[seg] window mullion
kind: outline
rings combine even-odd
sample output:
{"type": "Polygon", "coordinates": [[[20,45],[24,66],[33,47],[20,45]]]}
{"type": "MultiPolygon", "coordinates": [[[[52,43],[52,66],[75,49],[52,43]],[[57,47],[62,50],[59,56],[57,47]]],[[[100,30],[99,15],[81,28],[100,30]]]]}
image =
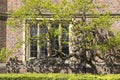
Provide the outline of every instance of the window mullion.
{"type": "MultiPolygon", "coordinates": [[[[31,51],[30,48],[30,44],[31,46],[30,41],[30,27],[28,29],[28,37],[29,35],[28,41],[28,45],[29,43],[28,48],[28,56],[27,56],[29,60],[31,51]]],[[[28,25],[30,26],[30,24],[28,25]]]]}
{"type": "Polygon", "coordinates": [[[47,35],[48,35],[47,46],[48,57],[49,56],[53,55],[52,54],[51,46],[52,46],[50,39],[49,33],[51,32],[49,32],[52,25],[51,25],[49,22],[47,26],[48,30],[47,35]]]}
{"type": "Polygon", "coordinates": [[[72,33],[73,24],[71,22],[69,25],[69,54],[72,54],[72,36],[73,38],[72,33]]]}
{"type": "Polygon", "coordinates": [[[39,41],[40,33],[40,27],[39,26],[41,25],[37,24],[37,38],[38,36],[37,41],[37,58],[39,58],[41,54],[40,51],[40,39],[39,41]]]}
{"type": "Polygon", "coordinates": [[[63,52],[62,51],[62,26],[60,22],[59,24],[59,32],[60,32],[58,37],[59,47],[59,51],[63,52]]]}

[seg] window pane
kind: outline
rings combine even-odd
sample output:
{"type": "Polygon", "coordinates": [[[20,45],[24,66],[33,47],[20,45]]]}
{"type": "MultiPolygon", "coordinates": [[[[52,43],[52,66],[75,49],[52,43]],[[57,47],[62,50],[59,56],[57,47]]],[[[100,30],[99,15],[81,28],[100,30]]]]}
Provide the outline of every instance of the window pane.
{"type": "Polygon", "coordinates": [[[47,55],[47,49],[46,44],[44,47],[43,45],[40,49],[41,57],[46,57],[47,55]]]}
{"type": "MultiPolygon", "coordinates": [[[[45,36],[47,33],[47,27],[44,25],[42,25],[38,27],[37,24],[32,24],[30,27],[30,38],[31,36],[30,41],[30,57],[37,57],[37,54],[40,54],[40,57],[46,57],[47,55],[47,42],[45,36]],[[37,37],[38,35],[38,33],[40,37],[40,41],[37,37]],[[42,35],[42,39],[41,37],[42,35]],[[38,32],[39,30],[39,33],[38,32]]],[[[66,53],[64,54],[69,54],[69,43],[68,45],[69,37],[69,32],[68,34],[69,29],[68,25],[64,24],[62,24],[62,52],[66,53]]],[[[51,33],[51,37],[52,51],[53,55],[55,53],[54,49],[59,50],[59,43],[58,39],[59,41],[58,36],[60,35],[55,35],[55,31],[58,31],[59,27],[59,24],[55,23],[56,24],[52,24],[51,28],[52,30],[50,31],[54,33],[51,33]]]]}
{"type": "Polygon", "coordinates": [[[47,28],[44,26],[40,26],[40,33],[47,33],[47,28]]]}
{"type": "Polygon", "coordinates": [[[31,25],[30,30],[30,36],[32,37],[37,35],[37,25],[33,24],[35,25],[31,25]]]}
{"type": "Polygon", "coordinates": [[[45,39],[45,34],[47,33],[47,29],[45,25],[41,25],[43,26],[39,26],[40,32],[39,32],[42,38],[43,39],[41,44],[39,44],[40,46],[40,57],[46,57],[47,55],[47,43],[45,39]]]}
{"type": "Polygon", "coordinates": [[[62,50],[65,54],[69,54],[69,43],[68,45],[69,39],[69,34],[68,30],[69,32],[69,27],[67,26],[70,26],[65,24],[61,27],[63,27],[62,32],[62,50]]]}
{"type": "Polygon", "coordinates": [[[30,57],[37,57],[37,46],[33,44],[31,44],[30,47],[31,48],[30,51],[31,49],[30,53],[30,57]]]}
{"type": "Polygon", "coordinates": [[[30,38],[31,36],[30,43],[30,57],[37,57],[37,39],[35,38],[37,35],[37,25],[36,24],[32,24],[30,28],[30,38]]]}

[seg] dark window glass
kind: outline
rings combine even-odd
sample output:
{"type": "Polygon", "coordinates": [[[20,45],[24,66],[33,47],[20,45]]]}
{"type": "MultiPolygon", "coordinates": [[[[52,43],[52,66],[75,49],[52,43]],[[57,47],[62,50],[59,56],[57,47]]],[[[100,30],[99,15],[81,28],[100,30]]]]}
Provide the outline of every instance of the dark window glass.
{"type": "Polygon", "coordinates": [[[37,57],[37,39],[35,38],[37,35],[37,25],[33,24],[32,26],[31,24],[30,31],[30,38],[31,36],[30,43],[30,57],[37,57]]]}
{"type": "Polygon", "coordinates": [[[41,25],[43,26],[39,26],[40,30],[40,35],[42,36],[43,40],[43,43],[39,44],[40,46],[40,57],[46,57],[47,55],[47,43],[45,42],[47,42],[43,37],[45,37],[46,32],[47,34],[47,29],[45,25],[41,25]]]}
{"type": "Polygon", "coordinates": [[[70,25],[65,25],[64,23],[62,31],[62,50],[65,54],[69,54],[69,43],[68,45],[69,39],[69,27],[68,26],[70,25]]]}
{"type": "MultiPolygon", "coordinates": [[[[30,57],[37,57],[37,54],[40,54],[40,57],[46,57],[47,55],[47,41],[44,39],[41,41],[43,41],[41,44],[41,42],[38,44],[38,40],[40,41],[42,40],[40,38],[40,40],[37,38],[38,31],[37,33],[38,29],[37,24],[32,24],[30,27],[30,38],[31,36],[30,41],[30,57]],[[38,49],[38,45],[40,46],[39,50],[40,52],[41,53],[37,53],[38,49]]],[[[69,39],[69,32],[68,34],[69,29],[68,25],[64,24],[63,26],[62,24],[62,52],[66,53],[64,54],[69,54],[69,43],[68,45],[69,39]]],[[[53,35],[55,34],[53,33],[51,40],[52,44],[52,52],[53,54],[57,52],[54,51],[54,49],[58,50],[59,48],[58,34],[57,36],[53,35]]],[[[39,26],[39,36],[41,37],[41,35],[43,39],[44,38],[46,34],[47,33],[47,29],[45,25],[41,25],[43,26],[39,26]]],[[[52,29],[51,32],[54,32],[58,29],[59,29],[59,25],[57,24],[52,24],[51,29],[52,29]]]]}

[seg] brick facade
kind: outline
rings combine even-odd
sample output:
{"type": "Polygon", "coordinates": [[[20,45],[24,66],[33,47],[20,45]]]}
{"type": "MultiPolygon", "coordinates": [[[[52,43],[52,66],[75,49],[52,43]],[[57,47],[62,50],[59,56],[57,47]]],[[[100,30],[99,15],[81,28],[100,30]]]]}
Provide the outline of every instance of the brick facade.
{"type": "Polygon", "coordinates": [[[7,46],[6,45],[6,26],[5,21],[1,20],[0,21],[0,48],[7,46]]]}
{"type": "MultiPolygon", "coordinates": [[[[7,49],[11,50],[15,48],[15,45],[19,43],[19,40],[21,40],[23,36],[23,31],[22,31],[22,24],[21,27],[19,27],[17,29],[13,29],[11,26],[8,26],[6,27],[6,47],[7,49]]],[[[7,10],[9,12],[9,11],[13,11],[17,9],[21,6],[21,0],[9,0],[7,1],[7,10]]],[[[15,53],[14,54],[15,56],[17,55],[18,56],[20,57],[20,59],[23,59],[21,58],[22,56],[20,56],[18,55],[18,51],[15,51],[15,53]]],[[[22,48],[21,49],[19,49],[19,52],[21,52],[22,53],[23,51],[22,51],[22,48]],[[21,51],[22,51],[22,52],[21,51]]],[[[21,45],[22,46],[22,45],[21,45]]]]}
{"type": "Polygon", "coordinates": [[[7,0],[0,0],[0,50],[1,48],[6,46],[6,18],[4,17],[4,13],[7,12],[7,0]]]}
{"type": "Polygon", "coordinates": [[[7,0],[0,0],[0,12],[6,12],[7,10],[7,0]]]}
{"type": "Polygon", "coordinates": [[[15,10],[19,8],[22,4],[22,1],[21,3],[22,0],[8,0],[7,5],[7,7],[8,11],[15,10]]]}
{"type": "Polygon", "coordinates": [[[0,0],[0,49],[4,47],[6,47],[6,48],[11,50],[11,48],[12,50],[14,46],[15,48],[15,44],[19,41],[17,40],[21,38],[22,40],[22,28],[19,28],[14,31],[12,28],[13,27],[7,26],[6,22],[7,20],[7,14],[10,10],[11,11],[15,10],[19,8],[21,4],[21,0],[0,0]]]}
{"type": "MultiPolygon", "coordinates": [[[[6,46],[7,49],[12,49],[14,46],[18,41],[17,37],[18,38],[21,38],[22,40],[23,31],[22,33],[22,28],[15,31],[12,31],[11,28],[12,27],[6,26],[6,20],[4,16],[5,13],[9,11],[18,9],[22,4],[21,1],[23,0],[0,0],[0,42],[4,44],[1,45],[5,44],[3,45],[6,46]]],[[[102,4],[106,4],[108,5],[107,10],[112,12],[113,13],[117,14],[120,13],[120,0],[96,0],[98,1],[94,0],[94,3],[101,5],[102,4]]],[[[117,21],[111,26],[116,28],[119,29],[120,29],[119,26],[120,26],[120,22],[118,21],[117,21]]],[[[101,12],[103,11],[105,11],[101,9],[97,10],[101,12]]],[[[61,0],[53,0],[53,2],[59,1],[61,0]]]]}
{"type": "MultiPolygon", "coordinates": [[[[18,41],[18,39],[22,39],[23,37],[22,27],[20,27],[14,31],[13,32],[12,27],[6,25],[6,20],[4,16],[6,12],[13,10],[15,10],[19,8],[22,4],[21,1],[23,0],[0,0],[0,42],[4,44],[4,47],[5,45],[7,49],[12,49],[18,41]]],[[[120,12],[120,0],[94,0],[94,2],[100,5],[102,4],[106,4],[110,7],[107,8],[107,10],[113,12],[111,13],[119,14],[120,12]]],[[[119,25],[120,27],[120,22],[118,21],[117,21],[111,26],[114,27],[120,30],[119,25]]],[[[99,11],[103,11],[105,10],[99,9],[99,11]]],[[[60,0],[53,0],[55,2],[60,0]]]]}
{"type": "Polygon", "coordinates": [[[107,11],[113,13],[119,14],[120,12],[120,0],[94,0],[94,3],[96,3],[100,5],[98,6],[102,5],[106,5],[106,8],[102,9],[99,9],[99,12],[107,11]]]}
{"type": "MultiPolygon", "coordinates": [[[[23,39],[23,29],[22,31],[23,26],[22,28],[23,25],[14,31],[12,28],[12,27],[6,25],[7,18],[5,17],[7,12],[12,10],[12,11],[17,9],[22,5],[21,1],[23,0],[0,0],[0,48],[5,47],[8,49],[12,49],[16,46],[14,45],[19,42],[18,39],[23,39]]],[[[96,3],[100,5],[105,4],[109,5],[108,6],[107,8],[103,9],[96,9],[100,12],[107,11],[111,11],[109,12],[116,14],[120,14],[120,0],[94,0],[94,3],[96,3]]],[[[112,28],[116,30],[116,29],[120,31],[120,21],[115,21],[115,22],[112,26],[112,28]]],[[[20,50],[22,54],[24,50],[21,48],[20,50]]],[[[23,55],[22,55],[18,56],[21,58],[19,59],[22,59],[23,55]]],[[[59,1],[61,0],[53,0],[53,2],[59,1]]],[[[18,55],[19,54],[21,53],[16,52],[16,53],[17,57],[18,55]]]]}

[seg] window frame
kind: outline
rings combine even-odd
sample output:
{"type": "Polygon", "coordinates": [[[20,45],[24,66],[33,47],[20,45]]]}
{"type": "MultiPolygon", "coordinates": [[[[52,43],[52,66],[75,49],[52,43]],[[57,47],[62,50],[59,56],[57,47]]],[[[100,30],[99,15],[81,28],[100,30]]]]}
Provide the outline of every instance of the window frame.
{"type": "MultiPolygon", "coordinates": [[[[28,40],[28,46],[26,48],[26,55],[25,53],[26,57],[26,60],[33,57],[29,56],[31,55],[30,52],[31,54],[30,47],[30,43],[28,39],[25,40],[28,40]]],[[[37,58],[40,58],[41,53],[40,46],[41,45],[37,45],[37,53],[37,58]],[[39,53],[39,54],[38,55],[38,53],[39,53]]],[[[37,30],[37,36],[41,35],[40,34],[40,26],[39,21],[42,21],[40,20],[36,21],[39,23],[36,24],[38,29],[37,30]]],[[[30,36],[30,26],[29,29],[26,31],[28,32],[28,36],[30,36]]],[[[68,35],[69,33],[69,24],[67,24],[68,26],[68,35]]],[[[68,37],[68,44],[69,42],[69,35],[68,37]]],[[[37,44],[39,43],[39,40],[37,40],[37,44]]],[[[69,43],[68,45],[68,52],[69,50],[69,43]]],[[[31,24],[29,22],[26,23],[31,24]]],[[[52,20],[51,19],[51,21],[52,21],[52,20]]],[[[59,23],[58,22],[58,24],[59,24],[59,23]]],[[[59,27],[59,26],[58,25],[58,27],[59,27]]],[[[63,39],[62,40],[63,42],[63,39]]],[[[69,55],[69,52],[68,53],[69,55]]],[[[47,56],[48,56],[48,55],[47,54],[47,56]]],[[[45,57],[46,57],[46,56],[45,55],[45,57]]]]}

